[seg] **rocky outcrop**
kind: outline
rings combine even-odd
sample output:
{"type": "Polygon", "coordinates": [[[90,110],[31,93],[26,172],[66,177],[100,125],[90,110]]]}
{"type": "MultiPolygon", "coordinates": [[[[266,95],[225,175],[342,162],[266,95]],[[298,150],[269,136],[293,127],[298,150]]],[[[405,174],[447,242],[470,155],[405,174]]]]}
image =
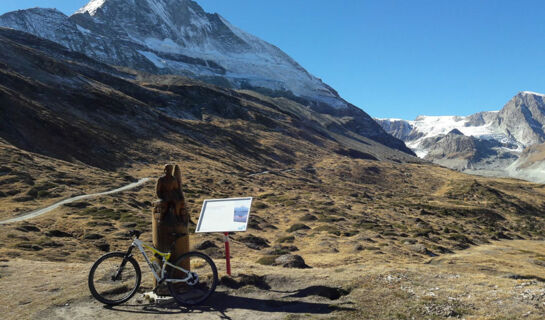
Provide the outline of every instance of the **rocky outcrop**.
{"type": "Polygon", "coordinates": [[[531,92],[520,92],[507,103],[494,119],[491,125],[497,127],[502,131],[506,133],[525,146],[529,146],[545,142],[545,95],[531,92]]]}
{"type": "MultiPolygon", "coordinates": [[[[415,161],[411,155],[387,147],[375,141],[355,133],[343,125],[344,119],[323,115],[291,100],[270,98],[251,91],[242,92],[206,84],[199,81],[177,76],[150,75],[127,69],[121,71],[57,44],[13,29],[0,28],[0,113],[2,120],[0,139],[20,149],[66,161],[83,163],[91,166],[112,170],[135,163],[147,163],[170,158],[175,151],[180,156],[191,152],[200,154],[211,148],[243,157],[246,162],[244,169],[236,162],[229,165],[238,170],[257,170],[264,167],[291,166],[308,156],[319,154],[333,154],[338,150],[352,150],[345,155],[351,157],[371,156],[376,160],[415,161]],[[218,121],[225,125],[218,126],[218,121]]],[[[10,168],[0,168],[0,172],[9,172],[10,168]]]]}
{"type": "Polygon", "coordinates": [[[431,146],[425,159],[451,168],[463,171],[467,169],[476,170],[489,170],[503,168],[516,159],[516,155],[505,150],[500,142],[493,140],[480,139],[472,136],[466,136],[457,129],[453,129],[450,133],[439,139],[431,146]]]}
{"type": "Polygon", "coordinates": [[[507,169],[511,176],[539,183],[545,183],[545,144],[538,144],[529,147],[524,150],[519,159],[509,166],[507,169]]]}

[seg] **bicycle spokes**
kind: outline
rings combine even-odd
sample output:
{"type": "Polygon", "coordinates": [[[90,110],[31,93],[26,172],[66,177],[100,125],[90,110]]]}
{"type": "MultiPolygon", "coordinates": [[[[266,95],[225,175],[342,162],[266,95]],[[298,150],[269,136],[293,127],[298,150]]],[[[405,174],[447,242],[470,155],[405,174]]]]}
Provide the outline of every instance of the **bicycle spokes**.
{"type": "Polygon", "coordinates": [[[208,256],[198,253],[193,252],[184,255],[176,261],[175,265],[186,270],[185,272],[179,270],[172,267],[169,272],[169,278],[167,283],[172,296],[181,304],[186,305],[193,305],[203,302],[214,291],[217,284],[217,271],[213,262],[208,256]],[[183,282],[174,281],[176,279],[183,279],[183,282]]]}
{"type": "Polygon", "coordinates": [[[102,258],[93,266],[90,277],[89,282],[93,295],[101,298],[100,301],[109,304],[115,304],[120,301],[122,301],[133,295],[140,283],[140,276],[139,271],[132,262],[128,263],[122,255],[110,255],[102,258]]]}

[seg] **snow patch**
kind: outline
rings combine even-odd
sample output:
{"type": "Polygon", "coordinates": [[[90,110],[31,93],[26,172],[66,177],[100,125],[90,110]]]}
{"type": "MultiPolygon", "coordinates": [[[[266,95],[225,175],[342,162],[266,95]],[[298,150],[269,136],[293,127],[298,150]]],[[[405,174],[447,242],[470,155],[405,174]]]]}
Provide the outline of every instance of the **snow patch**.
{"type": "Polygon", "coordinates": [[[526,95],[533,95],[543,97],[545,97],[545,94],[538,93],[530,91],[522,91],[521,94],[526,95]]]}
{"type": "Polygon", "coordinates": [[[146,46],[157,51],[171,53],[176,53],[180,52],[183,48],[174,41],[172,39],[168,38],[162,40],[155,38],[146,38],[143,42],[146,46]]]}
{"type": "Polygon", "coordinates": [[[472,126],[468,125],[468,118],[460,116],[419,116],[413,121],[408,121],[409,124],[414,127],[417,131],[426,134],[421,139],[447,134],[454,129],[457,129],[465,135],[479,137],[497,133],[490,126],[490,124],[486,124],[481,126],[472,126]]]}
{"type": "Polygon", "coordinates": [[[166,60],[162,59],[152,52],[138,50],[136,51],[145,57],[157,67],[162,69],[166,67],[166,60]]]}
{"type": "Polygon", "coordinates": [[[78,30],[82,33],[85,34],[91,34],[93,33],[89,30],[80,26],[81,25],[76,25],[78,30]]]}

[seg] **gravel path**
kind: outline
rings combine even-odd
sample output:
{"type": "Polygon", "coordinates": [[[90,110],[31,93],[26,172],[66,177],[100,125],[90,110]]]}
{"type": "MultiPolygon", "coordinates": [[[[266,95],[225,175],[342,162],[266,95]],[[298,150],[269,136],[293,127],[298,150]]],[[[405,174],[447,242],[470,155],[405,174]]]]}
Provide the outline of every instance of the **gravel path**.
{"type": "Polygon", "coordinates": [[[51,211],[65,204],[71,203],[77,201],[85,199],[103,196],[121,192],[128,190],[133,189],[146,183],[152,179],[148,178],[143,178],[138,181],[116,189],[104,192],[92,194],[78,196],[66,199],[58,202],[50,206],[27,213],[21,215],[17,217],[1,221],[0,220],[0,225],[12,223],[27,220],[42,215],[51,211]]]}

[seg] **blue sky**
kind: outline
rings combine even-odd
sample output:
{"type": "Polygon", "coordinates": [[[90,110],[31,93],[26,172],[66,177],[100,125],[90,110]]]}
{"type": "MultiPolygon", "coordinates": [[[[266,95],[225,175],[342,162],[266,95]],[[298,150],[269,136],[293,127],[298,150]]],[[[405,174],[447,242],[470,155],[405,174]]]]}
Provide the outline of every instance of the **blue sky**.
{"type": "MultiPolygon", "coordinates": [[[[421,114],[432,115],[465,115],[480,111],[500,109],[516,92],[525,90],[545,93],[545,18],[545,1],[531,0],[372,0],[296,0],[257,1],[253,0],[197,0],[207,11],[219,13],[239,27],[276,45],[290,55],[309,71],[331,85],[346,99],[376,117],[391,117],[412,119],[421,114]]],[[[87,0],[19,0],[0,3],[0,13],[30,7],[55,7],[68,14],[85,4],[87,0]]]]}

